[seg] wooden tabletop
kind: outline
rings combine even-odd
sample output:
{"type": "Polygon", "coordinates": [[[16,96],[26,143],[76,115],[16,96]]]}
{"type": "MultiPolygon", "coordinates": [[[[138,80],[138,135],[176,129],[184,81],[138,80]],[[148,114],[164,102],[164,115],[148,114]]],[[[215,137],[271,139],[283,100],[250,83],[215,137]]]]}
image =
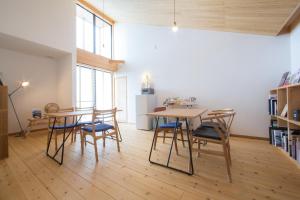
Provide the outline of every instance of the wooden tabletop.
{"type": "Polygon", "coordinates": [[[69,117],[76,116],[89,115],[93,114],[93,110],[89,110],[91,111],[79,111],[65,112],[49,113],[44,114],[49,117],[69,117]]]}
{"type": "MultiPolygon", "coordinates": [[[[76,111],[64,112],[48,113],[45,114],[46,117],[69,117],[78,116],[87,115],[91,115],[93,114],[93,110],[88,110],[83,111],[76,111]]],[[[117,112],[123,111],[119,109],[118,108],[117,112]]]]}
{"type": "Polygon", "coordinates": [[[195,118],[204,114],[207,110],[208,109],[202,108],[177,108],[175,109],[168,109],[164,111],[154,112],[148,113],[147,115],[151,116],[168,117],[172,117],[177,118],[175,117],[184,118],[195,118]]]}

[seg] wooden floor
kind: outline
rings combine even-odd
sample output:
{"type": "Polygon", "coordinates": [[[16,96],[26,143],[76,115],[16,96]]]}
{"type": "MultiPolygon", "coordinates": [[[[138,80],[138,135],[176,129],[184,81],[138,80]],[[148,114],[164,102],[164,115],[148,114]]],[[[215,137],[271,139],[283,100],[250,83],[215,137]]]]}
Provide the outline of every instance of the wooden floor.
{"type": "MultiPolygon", "coordinates": [[[[10,157],[4,161],[0,161],[0,200],[47,199],[126,199],[130,200],[145,199],[168,200],[172,199],[191,200],[204,200],[221,199],[245,200],[274,199],[279,200],[300,199],[300,170],[280,152],[265,141],[236,138],[232,138],[231,143],[233,164],[232,168],[233,180],[232,185],[228,182],[225,165],[224,158],[204,155],[199,158],[194,156],[196,175],[190,176],[157,166],[149,164],[148,158],[152,137],[152,132],[138,131],[131,125],[122,125],[121,130],[124,140],[121,144],[121,153],[117,152],[115,141],[108,140],[106,148],[102,149],[102,142],[98,142],[99,152],[99,163],[95,163],[93,147],[87,145],[87,151],[81,156],[79,140],[71,145],[69,141],[66,150],[64,163],[61,167],[55,162],[45,156],[46,138],[46,132],[39,132],[29,135],[26,139],[13,137],[9,137],[10,157]]],[[[180,156],[173,155],[172,164],[185,168],[186,149],[179,143],[180,156]]],[[[167,154],[167,148],[170,141],[163,145],[160,139],[158,146],[159,151],[153,158],[162,161],[167,154]]],[[[210,143],[206,148],[216,148],[210,143]]]]}

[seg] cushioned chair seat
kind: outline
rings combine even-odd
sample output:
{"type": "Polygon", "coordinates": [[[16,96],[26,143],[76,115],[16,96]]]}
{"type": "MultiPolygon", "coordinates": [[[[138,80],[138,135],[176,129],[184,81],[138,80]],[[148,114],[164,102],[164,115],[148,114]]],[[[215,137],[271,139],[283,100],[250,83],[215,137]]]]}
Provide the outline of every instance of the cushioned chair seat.
{"type": "Polygon", "coordinates": [[[201,127],[198,128],[192,132],[192,135],[196,137],[202,137],[212,139],[221,140],[220,136],[219,136],[218,132],[215,131],[214,128],[201,126],[201,127]]]}
{"type": "Polygon", "coordinates": [[[74,128],[75,126],[75,124],[66,124],[66,126],[62,125],[56,125],[53,127],[51,126],[48,128],[53,129],[51,128],[58,129],[70,128],[74,128]]]}
{"type": "Polygon", "coordinates": [[[169,123],[159,125],[160,128],[178,128],[182,126],[182,123],[178,123],[176,127],[176,122],[171,122],[169,123]]]}
{"type": "MultiPolygon", "coordinates": [[[[102,123],[101,124],[97,124],[95,128],[95,131],[98,132],[102,131],[106,131],[110,129],[111,129],[115,128],[111,125],[102,123]]],[[[89,126],[85,126],[87,127],[83,127],[82,130],[89,132],[92,132],[93,131],[93,127],[89,126]]]]}
{"type": "MultiPolygon", "coordinates": [[[[93,124],[93,121],[85,121],[81,122],[79,122],[78,121],[77,126],[87,125],[89,125],[93,124]]],[[[101,123],[103,122],[99,120],[99,121],[94,122],[97,123],[95,124],[101,123]]]]}

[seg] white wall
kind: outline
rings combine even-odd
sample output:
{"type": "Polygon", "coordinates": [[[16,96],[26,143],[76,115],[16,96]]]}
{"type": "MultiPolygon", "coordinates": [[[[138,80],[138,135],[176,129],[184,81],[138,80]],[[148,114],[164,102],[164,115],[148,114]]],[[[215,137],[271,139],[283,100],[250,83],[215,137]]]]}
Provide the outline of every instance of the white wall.
{"type": "MultiPolygon", "coordinates": [[[[21,120],[23,128],[25,128],[27,124],[27,119],[31,117],[31,113],[33,108],[39,109],[43,110],[45,105],[50,102],[57,102],[57,97],[56,93],[57,87],[57,77],[56,79],[57,72],[56,61],[52,59],[41,57],[34,56],[16,52],[3,49],[0,49],[0,70],[2,73],[3,78],[3,82],[8,86],[10,93],[17,87],[21,81],[30,81],[30,86],[24,89],[21,89],[16,93],[12,96],[15,106],[21,120]]],[[[11,104],[9,102],[9,133],[15,132],[19,131],[18,123],[13,112],[11,104]]]]}
{"type": "Polygon", "coordinates": [[[291,54],[291,71],[294,72],[299,69],[300,69],[300,23],[298,23],[298,24],[293,30],[290,35],[291,54]]]}
{"type": "MultiPolygon", "coordinates": [[[[34,80],[31,87],[38,87],[35,91],[25,95],[32,96],[25,104],[20,101],[16,103],[23,122],[30,115],[32,107],[40,107],[43,103],[43,106],[51,101],[56,102],[62,107],[70,107],[74,96],[73,79],[72,73],[76,63],[76,39],[75,2],[72,0],[28,0],[24,1],[16,0],[1,0],[0,11],[0,36],[15,38],[20,41],[19,45],[30,44],[33,48],[42,49],[44,52],[33,53],[37,50],[27,46],[19,48],[16,43],[10,45],[10,42],[5,42],[5,46],[0,43],[0,48],[20,50],[28,56],[21,56],[17,52],[9,54],[10,60],[6,59],[3,62],[0,58],[0,72],[3,72],[7,83],[9,83],[9,90],[14,88],[13,82],[20,79],[25,74],[27,79],[34,80]],[[19,68],[23,67],[22,62],[26,58],[27,72],[19,68]],[[56,54],[55,59],[51,61],[43,56],[52,56],[56,54]],[[44,93],[50,89],[51,98],[44,93]],[[35,100],[36,94],[42,94],[37,98],[42,100],[35,100]],[[49,83],[40,84],[42,80],[49,83]],[[8,71],[5,65],[11,66],[8,71]],[[40,91],[43,86],[44,91],[40,91]],[[40,55],[36,58],[34,55],[40,55]],[[28,103],[32,100],[32,104],[28,103]]],[[[9,125],[10,131],[15,131],[17,126],[16,122],[11,120],[9,125]]],[[[0,56],[4,58],[8,54],[1,50],[0,56]]],[[[10,117],[13,114],[9,113],[10,117]]]]}
{"type": "Polygon", "coordinates": [[[135,122],[135,95],[140,93],[142,75],[146,72],[150,73],[160,104],[167,97],[188,97],[193,96],[197,97],[199,104],[208,108],[216,108],[233,107],[238,113],[233,128],[233,133],[255,136],[267,137],[269,121],[267,102],[270,88],[276,87],[283,72],[290,70],[290,55],[289,36],[272,37],[231,33],[185,29],[181,29],[175,34],[168,28],[139,25],[117,24],[115,28],[115,52],[116,58],[125,60],[126,64],[122,66],[118,76],[124,75],[128,76],[128,114],[129,122],[135,122]]]}
{"type": "Polygon", "coordinates": [[[17,37],[38,43],[61,50],[68,52],[74,52],[75,24],[74,18],[75,14],[75,4],[73,0],[5,0],[1,0],[0,13],[0,32],[17,37]]]}

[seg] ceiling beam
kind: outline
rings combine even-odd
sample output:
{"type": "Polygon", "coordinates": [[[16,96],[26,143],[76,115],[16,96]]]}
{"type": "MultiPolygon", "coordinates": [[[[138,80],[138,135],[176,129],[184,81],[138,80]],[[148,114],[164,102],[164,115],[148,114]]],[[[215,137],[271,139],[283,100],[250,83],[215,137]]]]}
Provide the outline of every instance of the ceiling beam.
{"type": "Polygon", "coordinates": [[[298,21],[300,17],[300,3],[298,3],[298,4],[285,21],[281,27],[278,33],[276,34],[279,35],[291,32],[293,24],[296,22],[294,21],[298,21]]]}
{"type": "Polygon", "coordinates": [[[112,18],[105,14],[101,11],[85,0],[77,0],[78,5],[79,4],[91,12],[99,17],[112,25],[116,22],[112,19],[112,18]]]}
{"type": "Polygon", "coordinates": [[[118,70],[119,63],[120,64],[126,63],[124,61],[120,60],[112,60],[107,58],[100,55],[97,55],[93,53],[86,51],[82,49],[77,48],[77,63],[103,69],[106,70],[114,72],[118,70]]]}

